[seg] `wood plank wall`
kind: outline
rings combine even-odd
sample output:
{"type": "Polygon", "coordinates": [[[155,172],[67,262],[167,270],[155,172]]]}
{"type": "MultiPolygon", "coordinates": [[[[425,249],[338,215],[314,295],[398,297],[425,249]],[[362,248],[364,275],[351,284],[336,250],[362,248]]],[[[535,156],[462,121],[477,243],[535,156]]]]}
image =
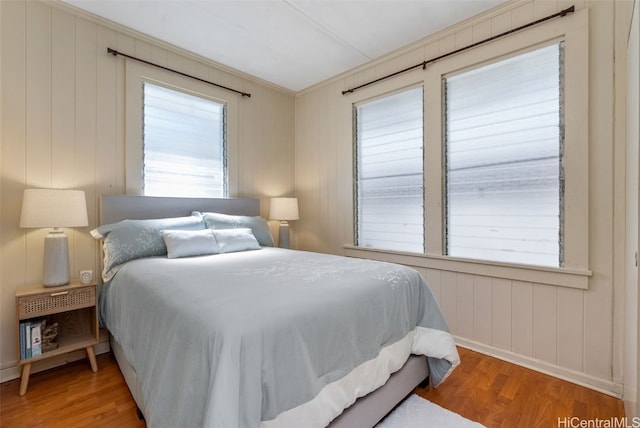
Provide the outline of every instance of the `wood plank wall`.
{"type": "MultiPolygon", "coordinates": [[[[631,27],[627,37],[626,90],[627,95],[626,128],[626,186],[627,204],[626,217],[627,255],[637,255],[640,232],[639,216],[640,200],[640,69],[640,2],[636,0],[633,4],[631,27]]],[[[626,415],[631,418],[640,416],[640,402],[638,395],[638,388],[640,377],[640,320],[638,316],[640,304],[638,266],[633,257],[627,257],[626,267],[626,283],[624,295],[625,305],[625,325],[624,380],[624,399],[626,415]]]]}
{"type": "MultiPolygon", "coordinates": [[[[616,15],[625,2],[528,0],[516,1],[450,28],[421,42],[296,95],[296,185],[301,218],[295,225],[299,248],[330,253],[367,256],[365,252],[346,247],[353,244],[353,183],[352,96],[342,96],[341,91],[559,11],[573,4],[577,10],[589,9],[589,94],[589,181],[589,211],[583,214],[589,218],[589,277],[587,290],[547,284],[543,281],[522,281],[491,274],[491,270],[482,274],[432,268],[433,262],[427,259],[418,266],[438,297],[451,329],[461,344],[617,395],[621,394],[624,321],[622,315],[625,253],[624,198],[624,129],[616,122],[615,113],[624,111],[624,89],[616,84],[616,76],[623,78],[626,45],[618,43],[620,32],[628,32],[628,26],[615,25],[616,15]]],[[[370,254],[374,258],[403,260],[396,255],[370,254]]],[[[406,257],[406,265],[414,264],[415,258],[406,257]]]]}
{"type": "Polygon", "coordinates": [[[87,196],[89,227],[68,230],[72,277],[81,269],[100,270],[99,248],[88,232],[98,225],[98,196],[107,193],[123,193],[125,188],[125,60],[106,53],[109,47],[229,86],[252,93],[252,98],[240,98],[237,154],[238,176],[231,178],[239,193],[229,196],[262,198],[262,215],[268,215],[268,196],[291,196],[294,191],[293,141],[294,98],[292,93],[257,81],[104,21],[92,18],[59,2],[20,1],[0,1],[1,79],[1,137],[0,278],[1,313],[0,366],[3,380],[14,372],[16,362],[14,289],[21,284],[40,282],[42,278],[43,240],[47,230],[18,229],[23,190],[27,187],[48,187],[83,189],[87,196]]]}
{"type": "Polygon", "coordinates": [[[10,371],[15,364],[13,294],[16,286],[41,280],[43,230],[22,230],[17,227],[24,187],[72,187],[87,191],[90,227],[69,231],[72,271],[99,268],[99,250],[87,232],[97,224],[98,195],[125,191],[124,148],[124,62],[104,53],[108,46],[253,93],[252,99],[242,102],[240,119],[238,196],[261,197],[265,216],[268,196],[293,195],[294,188],[300,200],[301,219],[292,225],[298,248],[344,255],[344,244],[353,244],[351,103],[339,91],[453,49],[574,5],[590,10],[590,108],[589,173],[590,267],[592,274],[587,291],[482,275],[418,267],[434,289],[454,334],[466,345],[615,394],[621,392],[623,347],[624,208],[624,132],[616,127],[615,112],[624,111],[624,98],[615,85],[616,58],[624,58],[615,37],[626,28],[613,25],[620,1],[518,0],[476,19],[448,29],[429,39],[295,96],[295,123],[293,96],[154,41],[49,3],[34,1],[0,2],[1,99],[0,124],[0,162],[2,179],[0,190],[0,323],[1,329],[0,371],[10,371]]]}

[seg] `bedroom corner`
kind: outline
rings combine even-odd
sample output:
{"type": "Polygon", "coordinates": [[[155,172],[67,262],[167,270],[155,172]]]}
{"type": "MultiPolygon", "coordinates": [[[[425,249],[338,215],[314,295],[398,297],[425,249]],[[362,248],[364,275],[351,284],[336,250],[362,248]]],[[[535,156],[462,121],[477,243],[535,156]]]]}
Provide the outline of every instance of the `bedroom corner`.
{"type": "MultiPolygon", "coordinates": [[[[42,281],[43,241],[46,229],[22,229],[18,227],[24,188],[60,188],[85,190],[90,226],[68,230],[70,259],[72,278],[77,278],[80,270],[92,270],[97,279],[101,264],[99,245],[88,233],[99,224],[99,195],[124,193],[126,188],[125,60],[108,54],[106,48],[111,47],[197,75],[214,78],[223,84],[240,87],[253,94],[251,98],[240,100],[234,155],[235,173],[229,177],[231,196],[261,198],[261,215],[266,218],[270,197],[294,194],[293,149],[294,129],[293,94],[289,91],[225,67],[115,24],[97,18],[61,2],[35,1],[1,1],[0,6],[0,49],[2,53],[0,91],[2,95],[0,117],[1,161],[0,206],[0,328],[2,332],[0,347],[0,381],[5,381],[19,376],[16,362],[15,291],[17,287],[42,281]]],[[[57,362],[62,364],[83,354],[71,354],[57,362]]],[[[102,351],[108,349],[107,337],[101,336],[102,351]]]]}

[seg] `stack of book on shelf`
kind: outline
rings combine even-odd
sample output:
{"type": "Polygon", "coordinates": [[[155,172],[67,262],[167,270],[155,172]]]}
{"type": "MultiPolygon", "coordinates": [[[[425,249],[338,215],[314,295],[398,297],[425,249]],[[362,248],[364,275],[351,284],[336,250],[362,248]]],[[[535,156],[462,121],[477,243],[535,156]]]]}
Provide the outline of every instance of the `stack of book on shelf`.
{"type": "Polygon", "coordinates": [[[21,321],[19,326],[20,336],[20,359],[22,360],[37,357],[43,353],[57,348],[57,344],[55,340],[57,336],[57,330],[58,324],[56,323],[47,326],[47,319],[36,319],[32,320],[21,321]]]}

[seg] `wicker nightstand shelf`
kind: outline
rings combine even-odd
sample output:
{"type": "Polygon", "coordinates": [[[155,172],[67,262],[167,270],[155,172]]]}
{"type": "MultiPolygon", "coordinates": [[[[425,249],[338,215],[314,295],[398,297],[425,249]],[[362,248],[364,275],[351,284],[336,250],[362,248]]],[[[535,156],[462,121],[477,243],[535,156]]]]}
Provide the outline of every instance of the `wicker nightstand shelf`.
{"type": "Polygon", "coordinates": [[[41,285],[32,285],[20,287],[16,290],[16,297],[18,360],[22,366],[21,375],[20,395],[24,395],[27,390],[32,363],[38,361],[81,349],[85,349],[92,371],[97,372],[97,365],[93,346],[98,343],[98,330],[96,284],[81,284],[77,282],[73,282],[68,285],[55,287],[45,287],[41,285]],[[38,322],[47,319],[47,325],[58,324],[58,334],[56,340],[56,347],[49,350],[44,350],[39,356],[29,357],[21,356],[21,344],[20,323],[25,321],[38,322]]]}

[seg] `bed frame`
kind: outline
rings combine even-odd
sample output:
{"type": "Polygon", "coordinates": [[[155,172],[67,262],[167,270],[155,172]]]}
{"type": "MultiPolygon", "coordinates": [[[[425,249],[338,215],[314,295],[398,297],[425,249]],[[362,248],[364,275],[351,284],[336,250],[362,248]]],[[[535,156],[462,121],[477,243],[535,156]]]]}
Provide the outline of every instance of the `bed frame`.
{"type": "MultiPolygon", "coordinates": [[[[192,211],[213,212],[228,214],[260,216],[260,201],[256,199],[235,199],[189,198],[134,196],[127,195],[102,195],[100,207],[100,224],[109,224],[125,219],[145,219],[188,216],[192,211]]],[[[402,369],[392,375],[385,385],[358,400],[330,424],[329,428],[371,428],[390,412],[419,385],[426,386],[428,379],[428,365],[424,356],[411,356],[402,369]]],[[[144,415],[146,410],[137,376],[134,369],[126,359],[119,343],[111,336],[111,347],[127,385],[139,409],[139,415],[144,415]]]]}

